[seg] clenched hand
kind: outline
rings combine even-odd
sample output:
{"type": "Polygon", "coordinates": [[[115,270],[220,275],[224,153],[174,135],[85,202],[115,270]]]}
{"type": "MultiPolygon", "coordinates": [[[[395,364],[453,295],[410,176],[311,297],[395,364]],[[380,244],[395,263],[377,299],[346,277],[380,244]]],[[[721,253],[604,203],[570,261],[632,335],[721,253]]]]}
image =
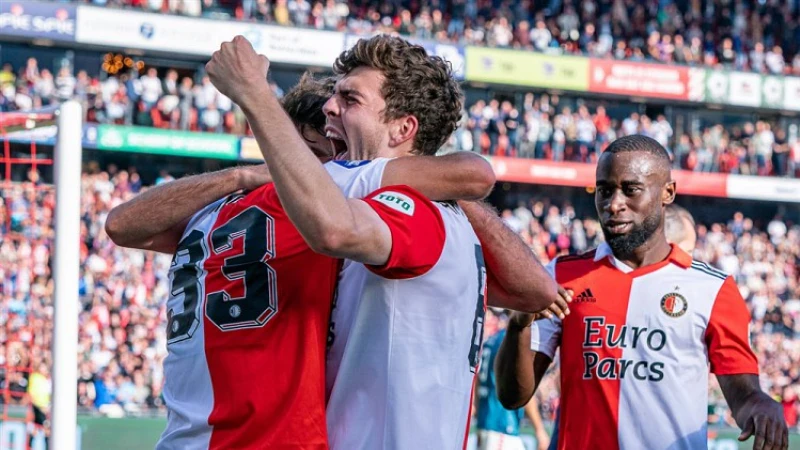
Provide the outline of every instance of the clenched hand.
{"type": "Polygon", "coordinates": [[[206,71],[215,87],[234,102],[241,105],[253,91],[253,87],[261,87],[267,84],[266,78],[269,68],[269,61],[266,56],[256,53],[249,41],[242,36],[236,36],[232,41],[223,43],[218,51],[213,54],[211,59],[206,65],[206,71]]]}

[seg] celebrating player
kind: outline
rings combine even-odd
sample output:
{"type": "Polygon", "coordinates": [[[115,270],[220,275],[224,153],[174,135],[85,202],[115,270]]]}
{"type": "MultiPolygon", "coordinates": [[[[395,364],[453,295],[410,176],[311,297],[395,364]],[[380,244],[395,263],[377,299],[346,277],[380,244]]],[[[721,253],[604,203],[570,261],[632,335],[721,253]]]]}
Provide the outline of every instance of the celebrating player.
{"type": "Polygon", "coordinates": [[[562,398],[558,438],[558,449],[615,448],[628,449],[707,448],[706,411],[708,365],[717,378],[737,423],[743,428],[742,440],[755,435],[755,448],[784,449],[788,447],[788,431],[779,405],[759,389],[757,361],[748,344],[749,314],[733,278],[693,259],[681,249],[668,243],[664,231],[664,208],[674,200],[676,183],[671,180],[669,155],[657,141],[641,136],[628,136],[613,142],[601,157],[597,169],[595,202],[607,243],[584,255],[558,258],[549,265],[557,281],[577,294],[566,319],[541,319],[530,324],[531,315],[514,314],[497,357],[498,395],[506,407],[519,407],[529,400],[560,345],[562,398]]]}
{"type": "MultiPolygon", "coordinates": [[[[275,182],[276,189],[289,216],[311,247],[322,253],[367,264],[349,264],[342,279],[334,321],[335,338],[328,369],[335,374],[328,407],[328,425],[332,448],[351,449],[460,448],[467,433],[471,386],[480,353],[486,282],[482,247],[463,212],[453,204],[433,203],[408,186],[397,186],[376,191],[364,200],[346,200],[324,169],[309,153],[302,151],[304,145],[265,82],[269,63],[265,57],[257,55],[244,38],[237,37],[214,55],[206,68],[218,89],[240,105],[250,123],[275,182]]],[[[435,153],[456,127],[461,107],[460,91],[444,61],[427,55],[423,49],[399,39],[382,36],[361,42],[338,58],[334,68],[341,76],[334,96],[326,105],[329,136],[344,142],[352,158],[394,157],[435,153]]],[[[547,306],[555,296],[555,286],[541,276],[537,294],[528,301],[547,306]]],[[[498,221],[473,219],[476,229],[494,227],[498,221]]],[[[497,218],[484,209],[472,219],[497,218]]],[[[514,271],[499,271],[498,276],[516,275],[514,271]]],[[[526,259],[530,251],[522,245],[526,259]]]]}
{"type": "MultiPolygon", "coordinates": [[[[332,258],[313,253],[285,216],[270,180],[264,165],[193,176],[158,186],[111,211],[105,227],[117,245],[175,253],[171,274],[172,291],[168,304],[168,357],[165,363],[165,400],[169,409],[168,424],[157,448],[327,448],[324,384],[325,349],[332,298],[340,264],[332,258]]],[[[325,166],[349,196],[365,196],[367,187],[398,174],[432,195],[479,197],[488,193],[493,183],[491,168],[476,155],[455,155],[441,158],[405,158],[368,164],[329,163],[325,166]],[[458,171],[431,178],[431,172],[458,165],[458,171]]],[[[323,161],[332,158],[333,148],[321,133],[326,120],[321,107],[330,96],[331,85],[307,77],[282,100],[309,148],[323,161]]]]}

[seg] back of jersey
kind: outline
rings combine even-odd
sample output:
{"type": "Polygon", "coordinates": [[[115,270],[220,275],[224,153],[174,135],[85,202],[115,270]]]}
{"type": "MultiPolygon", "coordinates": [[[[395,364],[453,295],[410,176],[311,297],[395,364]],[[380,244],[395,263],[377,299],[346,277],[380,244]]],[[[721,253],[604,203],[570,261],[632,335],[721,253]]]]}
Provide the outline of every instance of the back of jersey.
{"type": "Polygon", "coordinates": [[[476,427],[480,430],[488,430],[515,436],[519,434],[519,424],[524,413],[522,409],[508,410],[501,404],[497,396],[497,387],[494,369],[494,362],[501,343],[506,333],[505,328],[490,337],[485,341],[482,352],[482,359],[478,378],[477,393],[477,408],[476,427]]]}
{"type": "Polygon", "coordinates": [[[165,448],[238,448],[246,446],[326,449],[324,415],[324,353],[330,307],[339,265],[334,259],[313,253],[285,215],[272,185],[267,185],[248,194],[228,197],[190,225],[180,245],[171,270],[173,295],[169,303],[169,354],[165,362],[166,382],[164,393],[170,412],[169,422],[160,445],[165,448]]]}
{"type": "MultiPolygon", "coordinates": [[[[168,303],[168,356],[164,362],[165,376],[164,394],[169,413],[167,426],[157,447],[161,449],[193,448],[249,448],[326,449],[324,365],[330,310],[341,261],[312,252],[287,216],[272,185],[265,185],[245,195],[232,195],[211,205],[194,216],[187,227],[170,269],[171,293],[168,303]]],[[[382,177],[382,165],[372,167],[332,165],[325,166],[345,193],[352,196],[366,195],[360,186],[375,183],[363,177],[382,177]]]]}
{"type": "MultiPolygon", "coordinates": [[[[440,231],[415,223],[405,231],[391,225],[393,237],[393,254],[402,250],[399,245],[407,245],[415,253],[436,252],[422,256],[432,259],[431,267],[367,267],[353,263],[342,276],[334,317],[335,329],[334,346],[329,353],[329,380],[332,384],[327,414],[330,444],[332,449],[363,450],[379,449],[392,450],[431,448],[440,449],[461,449],[467,436],[472,387],[479,360],[485,308],[485,271],[481,246],[464,213],[455,205],[436,203],[430,208],[441,218],[440,231]],[[433,249],[426,239],[441,231],[443,244],[433,249]],[[355,307],[339,308],[345,302],[356,302],[355,307]]],[[[416,209],[419,214],[421,200],[417,199],[416,209]]]]}

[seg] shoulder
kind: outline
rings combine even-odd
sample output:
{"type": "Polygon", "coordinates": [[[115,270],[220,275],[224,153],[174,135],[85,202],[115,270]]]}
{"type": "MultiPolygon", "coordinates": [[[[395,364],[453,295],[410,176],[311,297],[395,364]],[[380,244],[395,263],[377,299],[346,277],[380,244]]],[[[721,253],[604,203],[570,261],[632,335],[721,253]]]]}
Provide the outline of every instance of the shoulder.
{"type": "Polygon", "coordinates": [[[367,196],[366,200],[372,203],[381,205],[381,207],[386,208],[405,215],[413,217],[419,215],[424,215],[428,210],[432,212],[441,219],[441,215],[435,204],[422,194],[409,186],[403,185],[396,185],[394,186],[388,186],[374,191],[367,196]]]}
{"type": "Polygon", "coordinates": [[[329,171],[342,170],[339,168],[342,168],[350,170],[359,168],[373,162],[370,160],[362,160],[358,161],[346,160],[333,160],[335,161],[330,161],[324,165],[329,171]]]}
{"type": "Polygon", "coordinates": [[[381,187],[384,170],[389,159],[383,158],[379,158],[374,160],[352,161],[337,160],[326,163],[324,167],[337,185],[344,193],[348,198],[360,198],[381,187]]]}
{"type": "Polygon", "coordinates": [[[702,278],[708,277],[711,279],[715,279],[724,282],[730,275],[718,269],[714,268],[703,262],[697,261],[692,261],[690,268],[691,273],[702,278]]]}
{"type": "Polygon", "coordinates": [[[584,263],[587,261],[593,262],[596,254],[596,249],[576,255],[559,256],[556,260],[558,264],[565,264],[584,263]]]}
{"type": "Polygon", "coordinates": [[[559,278],[567,274],[572,278],[589,272],[596,267],[595,255],[597,250],[591,250],[581,254],[573,255],[559,256],[552,261],[548,267],[552,275],[558,274],[559,278]]]}

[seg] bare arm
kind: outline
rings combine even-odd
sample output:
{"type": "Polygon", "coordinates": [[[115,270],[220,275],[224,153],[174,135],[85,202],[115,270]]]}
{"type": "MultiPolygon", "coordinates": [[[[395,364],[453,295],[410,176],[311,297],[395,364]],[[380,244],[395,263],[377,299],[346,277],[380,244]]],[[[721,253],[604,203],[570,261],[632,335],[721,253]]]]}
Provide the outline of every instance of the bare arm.
{"type": "Polygon", "coordinates": [[[204,207],[239,189],[239,178],[235,169],[216,172],[183,178],[151,188],[127,202],[112,209],[106,219],[105,229],[112,241],[120,246],[173,254],[190,218],[204,207]]]}
{"type": "Polygon", "coordinates": [[[382,187],[405,184],[419,191],[424,195],[434,201],[441,201],[458,199],[469,200],[477,200],[485,198],[491,191],[496,180],[492,167],[483,157],[473,153],[462,152],[441,156],[415,156],[396,158],[387,163],[382,180],[382,187]]]}
{"type": "Polygon", "coordinates": [[[276,191],[288,216],[305,240],[314,251],[336,257],[347,258],[369,264],[384,264],[390,255],[392,238],[389,228],[365,202],[347,199],[316,157],[309,150],[267,83],[266,79],[269,63],[265,56],[257,55],[245,38],[238,36],[231,42],[223,43],[206,67],[207,71],[216,87],[224,94],[240,105],[250,125],[273,178],[276,191]]]}
{"type": "Polygon", "coordinates": [[[492,207],[484,203],[460,201],[459,204],[465,212],[482,244],[489,275],[489,284],[488,303],[492,306],[533,313],[543,310],[558,300],[558,287],[555,281],[547,272],[520,237],[505,225],[492,207]]]}
{"type": "Polygon", "coordinates": [[[751,436],[755,434],[754,449],[787,449],[789,444],[788,437],[788,430],[781,406],[760,389],[758,376],[753,374],[737,374],[735,375],[718,375],[717,379],[737,425],[743,430],[739,438],[740,442],[746,440],[751,436]]]}
{"type": "Polygon", "coordinates": [[[506,409],[517,409],[526,405],[530,400],[552,361],[549,356],[530,350],[531,334],[530,326],[522,326],[526,320],[520,313],[514,313],[508,326],[506,334],[496,356],[495,367],[495,373],[497,380],[497,391],[500,402],[506,409]]]}
{"type": "Polygon", "coordinates": [[[348,200],[337,186],[319,161],[309,150],[265,81],[249,100],[240,105],[249,122],[273,178],[276,190],[289,218],[312,249],[319,253],[341,258],[347,258],[369,264],[382,264],[386,262],[391,250],[391,234],[388,227],[367,204],[359,200],[348,200]]]}

